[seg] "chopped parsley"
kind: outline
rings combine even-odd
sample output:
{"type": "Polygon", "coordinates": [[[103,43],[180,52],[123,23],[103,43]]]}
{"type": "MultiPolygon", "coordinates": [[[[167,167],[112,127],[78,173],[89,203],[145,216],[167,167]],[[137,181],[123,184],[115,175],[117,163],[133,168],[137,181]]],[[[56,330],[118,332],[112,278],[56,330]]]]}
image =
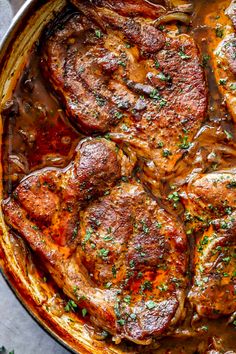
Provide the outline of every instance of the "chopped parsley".
{"type": "Polygon", "coordinates": [[[91,230],[93,229],[87,229],[86,232],[84,240],[84,242],[87,242],[91,237],[93,231],[91,230]]]}
{"type": "Polygon", "coordinates": [[[230,181],[227,185],[226,187],[229,189],[234,188],[236,188],[236,180],[232,180],[234,181],[230,181]]]}
{"type": "Polygon", "coordinates": [[[105,105],[106,104],[106,100],[104,98],[97,96],[96,97],[96,101],[99,107],[100,106],[101,107],[105,105]]]}
{"type": "Polygon", "coordinates": [[[133,261],[132,259],[129,263],[131,269],[134,269],[135,267],[134,259],[133,261]]]}
{"type": "Polygon", "coordinates": [[[72,239],[75,239],[78,233],[78,223],[74,228],[72,234],[72,239]]]}
{"type": "Polygon", "coordinates": [[[77,292],[78,288],[78,286],[74,286],[73,289],[74,294],[77,292]]]}
{"type": "Polygon", "coordinates": [[[124,297],[124,302],[128,304],[130,304],[131,300],[131,296],[128,295],[124,297]]]}
{"type": "Polygon", "coordinates": [[[173,154],[172,153],[169,149],[168,151],[168,149],[164,149],[162,153],[163,157],[168,157],[173,154]]]}
{"type": "Polygon", "coordinates": [[[136,320],[137,316],[135,313],[131,313],[133,314],[130,314],[130,318],[134,320],[136,320]]]}
{"type": "Polygon", "coordinates": [[[100,39],[103,35],[101,31],[102,30],[97,30],[99,29],[95,30],[95,36],[100,39]]]}
{"type": "Polygon", "coordinates": [[[219,85],[224,86],[226,85],[227,81],[227,79],[226,78],[223,78],[219,79],[219,85]]]}
{"type": "Polygon", "coordinates": [[[153,99],[159,99],[160,97],[160,96],[157,89],[155,89],[150,93],[149,97],[153,99]]]}
{"type": "Polygon", "coordinates": [[[162,291],[167,291],[168,290],[168,286],[166,284],[163,283],[161,284],[157,287],[160,291],[164,292],[162,291]]]}
{"type": "Polygon", "coordinates": [[[229,223],[228,223],[224,220],[220,222],[220,225],[222,229],[229,229],[230,227],[229,223]]]}
{"type": "Polygon", "coordinates": [[[231,207],[226,207],[225,210],[225,212],[227,215],[231,215],[232,213],[233,212],[231,207]]]}
{"type": "Polygon", "coordinates": [[[192,57],[188,55],[182,50],[178,53],[181,58],[181,59],[186,60],[191,58],[192,57]]]}
{"type": "Polygon", "coordinates": [[[122,112],[121,112],[118,111],[114,113],[115,118],[119,119],[119,120],[123,118],[123,116],[124,116],[122,112]]]}
{"type": "Polygon", "coordinates": [[[109,253],[109,250],[108,250],[104,248],[103,248],[99,250],[98,253],[99,257],[104,258],[102,259],[106,259],[109,253]]]}
{"type": "Polygon", "coordinates": [[[170,81],[171,79],[170,75],[168,75],[170,74],[166,75],[165,74],[161,72],[156,76],[162,81],[170,81]]]}
{"type": "Polygon", "coordinates": [[[154,309],[156,307],[156,303],[155,302],[150,300],[151,301],[149,301],[146,303],[146,307],[150,310],[154,309]]]}
{"type": "Polygon", "coordinates": [[[201,242],[202,245],[204,245],[208,244],[209,240],[208,236],[204,236],[203,240],[201,242]]]}
{"type": "Polygon", "coordinates": [[[122,130],[126,132],[130,130],[129,129],[127,125],[125,124],[124,123],[121,127],[122,130]]]}
{"type": "Polygon", "coordinates": [[[149,232],[149,228],[144,220],[141,221],[142,225],[142,229],[145,234],[148,234],[149,232]]]}
{"type": "Polygon", "coordinates": [[[121,316],[119,309],[119,303],[117,302],[114,306],[114,310],[115,314],[118,318],[121,316]]]}
{"type": "Polygon", "coordinates": [[[85,317],[87,313],[87,309],[85,308],[83,308],[82,311],[82,316],[85,317]]]}
{"type": "Polygon", "coordinates": [[[208,54],[204,54],[203,53],[202,62],[203,67],[206,67],[210,59],[210,56],[208,54]]]}
{"type": "Polygon", "coordinates": [[[173,202],[173,207],[176,208],[177,208],[177,203],[178,203],[180,199],[179,195],[177,191],[174,192],[170,194],[169,194],[167,198],[168,200],[173,202]]]}
{"type": "Polygon", "coordinates": [[[157,143],[157,148],[162,148],[164,145],[165,144],[161,141],[157,143]]]}
{"type": "Polygon", "coordinates": [[[64,308],[64,310],[67,312],[71,312],[69,311],[75,312],[75,310],[76,310],[78,306],[77,305],[73,300],[69,300],[64,308]]]}
{"type": "Polygon", "coordinates": [[[179,145],[180,148],[183,149],[188,149],[190,147],[191,143],[189,142],[188,141],[188,136],[186,135],[183,136],[185,137],[180,137],[181,143],[179,145]]]}
{"type": "Polygon", "coordinates": [[[112,285],[112,283],[110,282],[108,282],[104,284],[104,286],[106,289],[110,289],[112,285]]]}
{"type": "Polygon", "coordinates": [[[155,224],[156,228],[161,229],[162,228],[162,224],[161,223],[156,221],[155,224]]]}
{"type": "Polygon", "coordinates": [[[224,130],[224,132],[228,140],[232,140],[233,137],[231,133],[226,130],[224,130]]]}
{"type": "Polygon", "coordinates": [[[201,327],[202,330],[206,332],[208,331],[208,326],[205,326],[205,325],[201,327]]]}
{"type": "Polygon", "coordinates": [[[143,284],[141,286],[141,290],[143,291],[148,290],[152,290],[153,289],[153,285],[152,284],[149,280],[145,280],[143,284]]]}
{"type": "Polygon", "coordinates": [[[35,225],[31,226],[32,228],[33,229],[36,231],[39,230],[39,227],[35,225]]]}
{"type": "Polygon", "coordinates": [[[231,83],[230,86],[231,91],[232,90],[236,90],[236,83],[231,83]]]}
{"type": "Polygon", "coordinates": [[[110,235],[107,235],[103,237],[103,240],[106,241],[106,242],[114,240],[112,239],[114,238],[110,235]]]}
{"type": "Polygon", "coordinates": [[[143,277],[143,273],[140,271],[137,276],[138,280],[139,279],[143,277]]]}
{"type": "Polygon", "coordinates": [[[125,320],[124,319],[121,319],[117,320],[117,322],[120,326],[124,326],[125,324],[125,320]]]}
{"type": "Polygon", "coordinates": [[[113,278],[116,278],[117,271],[115,265],[113,265],[112,268],[112,272],[113,278]]]}
{"type": "Polygon", "coordinates": [[[123,66],[121,67],[126,67],[126,63],[123,61],[118,61],[118,65],[123,66]]]}
{"type": "Polygon", "coordinates": [[[221,38],[223,37],[224,32],[223,28],[219,27],[218,27],[215,29],[216,37],[221,38]]]}
{"type": "Polygon", "coordinates": [[[159,102],[160,108],[162,108],[166,106],[167,104],[167,100],[163,98],[160,98],[159,102]]]}

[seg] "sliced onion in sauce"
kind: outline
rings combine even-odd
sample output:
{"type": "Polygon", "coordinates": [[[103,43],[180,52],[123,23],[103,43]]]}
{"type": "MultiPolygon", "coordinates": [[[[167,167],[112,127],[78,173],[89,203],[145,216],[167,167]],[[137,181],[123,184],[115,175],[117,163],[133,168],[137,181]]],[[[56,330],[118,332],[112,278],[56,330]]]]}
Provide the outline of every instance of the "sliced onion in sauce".
{"type": "Polygon", "coordinates": [[[58,154],[56,154],[50,153],[52,154],[48,154],[43,157],[43,164],[46,165],[54,166],[59,167],[63,167],[65,164],[65,157],[62,156],[58,154]]]}
{"type": "Polygon", "coordinates": [[[9,161],[12,167],[12,172],[15,173],[21,173],[25,174],[29,173],[29,169],[28,162],[26,158],[26,157],[21,154],[17,154],[19,155],[10,155],[9,157],[9,161]]]}
{"type": "Polygon", "coordinates": [[[174,21],[178,21],[183,23],[187,25],[189,25],[189,24],[191,20],[190,15],[187,14],[182,12],[170,12],[160,17],[156,20],[154,22],[155,26],[158,26],[163,23],[166,23],[174,21]]]}
{"type": "Polygon", "coordinates": [[[176,11],[181,11],[191,13],[193,12],[193,4],[188,1],[184,0],[164,0],[166,6],[171,9],[176,11]]]}

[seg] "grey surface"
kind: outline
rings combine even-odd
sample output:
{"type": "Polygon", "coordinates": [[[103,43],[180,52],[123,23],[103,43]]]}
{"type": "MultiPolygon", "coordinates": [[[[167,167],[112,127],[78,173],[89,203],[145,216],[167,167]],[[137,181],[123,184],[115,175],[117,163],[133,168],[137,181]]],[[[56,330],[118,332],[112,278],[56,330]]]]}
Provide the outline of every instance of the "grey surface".
{"type": "Polygon", "coordinates": [[[14,354],[66,354],[70,353],[62,347],[41,329],[37,323],[32,319],[13,294],[6,284],[4,280],[0,274],[0,349],[3,345],[7,350],[7,354],[14,349],[14,354]]]}
{"type": "Polygon", "coordinates": [[[6,0],[0,0],[0,40],[3,35],[4,35],[5,31],[8,27],[10,25],[12,16],[13,16],[13,12],[11,7],[8,1],[6,0]]]}
{"type": "MultiPolygon", "coordinates": [[[[4,345],[7,354],[14,349],[14,354],[66,354],[70,353],[62,347],[41,329],[37,323],[33,320],[13,294],[0,273],[0,348],[4,345]]],[[[0,0],[0,38],[6,30],[10,23],[13,12],[17,11],[19,7],[23,4],[24,0],[11,0],[13,11],[11,9],[7,0],[0,0]]]]}

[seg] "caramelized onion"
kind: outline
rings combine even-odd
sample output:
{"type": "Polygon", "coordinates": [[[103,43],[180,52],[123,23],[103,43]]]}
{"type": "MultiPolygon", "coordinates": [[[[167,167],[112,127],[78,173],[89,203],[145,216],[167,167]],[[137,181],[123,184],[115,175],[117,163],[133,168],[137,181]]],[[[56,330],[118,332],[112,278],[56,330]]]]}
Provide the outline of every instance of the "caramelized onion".
{"type": "Polygon", "coordinates": [[[47,166],[47,165],[59,167],[62,166],[64,166],[65,162],[65,158],[59,154],[53,153],[49,154],[46,154],[43,158],[43,164],[47,166]]]}
{"type": "Polygon", "coordinates": [[[236,318],[236,310],[230,317],[227,323],[228,324],[230,324],[234,322],[236,318]]]}
{"type": "Polygon", "coordinates": [[[19,114],[19,105],[16,99],[11,99],[13,100],[9,100],[4,103],[1,108],[1,114],[5,117],[10,116],[8,117],[13,117],[19,114]]]}
{"type": "Polygon", "coordinates": [[[181,11],[189,13],[192,13],[193,11],[193,4],[182,0],[165,0],[165,2],[166,6],[173,10],[177,11],[181,11]]]}
{"type": "Polygon", "coordinates": [[[188,14],[181,12],[169,12],[169,13],[160,17],[156,20],[154,22],[155,26],[158,26],[163,23],[169,23],[167,22],[177,21],[185,23],[187,25],[189,25],[190,21],[190,17],[188,14]]]}
{"type": "Polygon", "coordinates": [[[10,155],[9,158],[9,162],[11,165],[12,171],[10,172],[15,173],[20,173],[27,174],[29,171],[28,161],[27,161],[26,157],[21,154],[17,154],[19,155],[10,155]]]}
{"type": "Polygon", "coordinates": [[[99,329],[93,326],[89,325],[86,323],[85,325],[84,323],[84,328],[88,333],[88,334],[92,339],[100,341],[104,341],[109,335],[109,333],[104,330],[99,329]]]}
{"type": "Polygon", "coordinates": [[[196,336],[196,331],[192,329],[178,329],[174,332],[173,337],[178,338],[191,338],[196,336]]]}

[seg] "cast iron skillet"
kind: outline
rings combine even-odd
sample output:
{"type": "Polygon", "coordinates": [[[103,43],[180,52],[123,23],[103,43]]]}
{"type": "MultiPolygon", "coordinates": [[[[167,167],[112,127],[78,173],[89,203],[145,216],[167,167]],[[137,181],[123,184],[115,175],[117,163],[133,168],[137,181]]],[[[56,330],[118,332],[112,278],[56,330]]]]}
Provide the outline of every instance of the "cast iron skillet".
{"type": "MultiPolygon", "coordinates": [[[[102,341],[97,337],[92,335],[92,331],[85,323],[83,319],[72,314],[62,313],[61,308],[62,300],[54,301],[54,293],[47,284],[42,285],[40,276],[35,270],[31,273],[25,272],[22,262],[22,257],[30,266],[34,263],[27,250],[27,248],[19,238],[13,236],[9,233],[0,208],[0,269],[7,282],[21,303],[31,315],[40,325],[44,329],[68,350],[74,353],[89,354],[89,353],[104,354],[138,353],[142,353],[144,349],[138,350],[135,346],[133,350],[131,346],[127,347],[123,344],[117,346],[110,341],[102,341]],[[48,302],[53,301],[53,310],[48,310],[48,302]],[[19,254],[18,249],[22,249],[22,253],[19,254]]],[[[56,13],[61,11],[66,4],[66,0],[27,0],[14,19],[10,28],[4,38],[0,47],[0,107],[12,97],[13,91],[29,58],[33,46],[40,36],[43,29],[49,21],[53,19],[56,13]]],[[[2,198],[2,169],[0,164],[0,202],[2,198]]],[[[0,126],[1,132],[0,139],[2,138],[2,118],[0,112],[0,126]]],[[[2,141],[0,140],[0,146],[2,146],[2,141]]],[[[151,352],[155,354],[155,349],[151,352]]]]}

